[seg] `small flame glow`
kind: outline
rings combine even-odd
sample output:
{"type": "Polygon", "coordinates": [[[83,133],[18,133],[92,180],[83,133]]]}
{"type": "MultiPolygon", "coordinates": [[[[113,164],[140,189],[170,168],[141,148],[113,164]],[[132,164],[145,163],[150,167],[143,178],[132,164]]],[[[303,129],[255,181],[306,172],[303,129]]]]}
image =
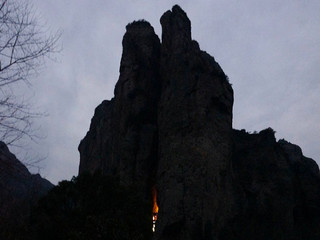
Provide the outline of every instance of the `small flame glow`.
{"type": "Polygon", "coordinates": [[[153,206],[153,211],[152,213],[153,217],[152,215],[153,224],[152,231],[155,232],[155,224],[157,220],[158,216],[158,211],[159,209],[157,203],[157,191],[155,187],[153,187],[152,190],[153,206]]]}

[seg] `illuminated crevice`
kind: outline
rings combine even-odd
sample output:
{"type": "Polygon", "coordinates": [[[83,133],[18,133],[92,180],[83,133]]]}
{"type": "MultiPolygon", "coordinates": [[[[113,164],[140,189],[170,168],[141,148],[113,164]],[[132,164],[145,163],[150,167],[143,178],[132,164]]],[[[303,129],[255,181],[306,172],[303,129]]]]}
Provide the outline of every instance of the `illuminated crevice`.
{"type": "Polygon", "coordinates": [[[157,202],[157,191],[155,187],[155,185],[152,189],[152,195],[153,203],[152,220],[153,220],[152,231],[155,232],[155,228],[156,222],[158,218],[158,210],[159,210],[157,202]]]}

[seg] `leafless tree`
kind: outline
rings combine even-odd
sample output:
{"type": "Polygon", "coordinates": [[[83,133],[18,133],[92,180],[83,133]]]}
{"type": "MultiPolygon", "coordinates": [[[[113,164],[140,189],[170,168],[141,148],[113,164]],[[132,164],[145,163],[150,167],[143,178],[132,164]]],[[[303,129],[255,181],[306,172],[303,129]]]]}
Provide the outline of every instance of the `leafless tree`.
{"type": "Polygon", "coordinates": [[[20,81],[30,85],[30,82],[37,72],[38,69],[44,64],[45,58],[50,57],[53,53],[57,52],[60,34],[58,33],[48,35],[43,26],[39,25],[39,19],[35,14],[34,8],[30,5],[28,0],[0,0],[0,141],[4,142],[8,145],[13,145],[23,138],[27,137],[34,140],[33,122],[34,118],[41,116],[42,114],[35,111],[25,99],[19,99],[15,93],[14,88],[20,81]]]}

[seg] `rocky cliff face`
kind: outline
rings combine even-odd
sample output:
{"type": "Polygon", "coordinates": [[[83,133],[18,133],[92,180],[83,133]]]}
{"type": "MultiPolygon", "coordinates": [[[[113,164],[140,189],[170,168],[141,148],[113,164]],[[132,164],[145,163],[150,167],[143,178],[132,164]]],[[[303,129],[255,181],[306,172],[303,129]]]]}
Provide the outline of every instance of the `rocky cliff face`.
{"type": "Polygon", "coordinates": [[[157,187],[159,212],[154,239],[291,239],[319,239],[320,181],[319,169],[314,161],[303,156],[300,149],[296,146],[284,141],[276,142],[273,131],[269,129],[256,134],[249,134],[242,131],[232,130],[232,117],[233,91],[223,71],[215,59],[200,49],[198,43],[191,38],[191,24],[185,12],[178,6],[174,6],[171,11],[167,11],[160,19],[163,31],[161,44],[149,23],[142,21],[130,23],[123,39],[123,51],[120,69],[120,76],[115,88],[115,97],[110,101],[104,101],[97,107],[88,133],[79,145],[80,157],[79,173],[99,171],[118,178],[122,184],[138,186],[144,196],[151,199],[152,188],[157,187]]]}
{"type": "Polygon", "coordinates": [[[0,142],[0,226],[0,237],[5,229],[2,227],[7,227],[7,224],[21,224],[26,220],[30,213],[31,208],[41,196],[48,192],[53,186],[50,182],[43,178],[38,174],[31,174],[23,164],[11,153],[6,145],[2,142],[0,142]]]}
{"type": "Polygon", "coordinates": [[[191,236],[200,234],[203,228],[208,235],[223,223],[224,217],[212,213],[227,212],[231,211],[231,204],[225,202],[232,187],[231,182],[231,177],[229,173],[232,148],[232,117],[233,91],[218,63],[215,62],[214,58],[199,49],[199,44],[191,39],[191,24],[185,13],[176,5],[171,11],[167,11],[161,18],[162,31],[161,65],[161,95],[158,108],[159,150],[158,154],[159,160],[157,171],[157,184],[159,192],[160,209],[156,235],[160,238],[163,232],[168,235],[175,234],[178,239],[190,239],[191,236]],[[172,233],[170,229],[178,224],[181,228],[179,233],[172,233]]]}
{"type": "Polygon", "coordinates": [[[80,156],[80,173],[87,171],[92,172],[98,171],[118,177],[124,185],[133,184],[145,189],[145,184],[150,182],[150,172],[157,159],[157,104],[159,93],[159,72],[160,50],[160,42],[151,25],[144,21],[138,21],[128,25],[126,34],[123,39],[123,53],[120,68],[120,76],[115,89],[115,97],[110,101],[104,101],[101,105],[97,107],[90,129],[86,136],[81,142],[79,146],[80,156]]]}
{"type": "Polygon", "coordinates": [[[234,178],[237,184],[237,193],[236,191],[237,205],[232,217],[223,232],[225,239],[320,239],[320,180],[319,169],[316,163],[312,159],[304,157],[299,147],[284,140],[276,141],[273,130],[269,128],[257,134],[249,134],[243,131],[233,130],[234,148],[232,161],[233,167],[234,178]]]}

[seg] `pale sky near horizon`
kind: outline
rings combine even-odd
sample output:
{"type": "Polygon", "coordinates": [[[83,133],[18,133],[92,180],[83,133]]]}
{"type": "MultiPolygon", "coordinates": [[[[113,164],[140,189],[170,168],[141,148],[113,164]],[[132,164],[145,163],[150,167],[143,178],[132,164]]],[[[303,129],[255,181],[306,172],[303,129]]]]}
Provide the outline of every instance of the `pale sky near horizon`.
{"type": "Polygon", "coordinates": [[[229,78],[234,90],[233,127],[250,131],[258,131],[271,126],[276,132],[277,139],[283,138],[301,147],[305,156],[310,157],[320,163],[320,112],[319,108],[320,98],[320,0],[303,1],[297,0],[246,0],[186,1],[152,0],[116,0],[112,1],[94,0],[90,1],[80,0],[32,0],[35,8],[50,29],[62,31],[61,42],[63,49],[57,56],[57,62],[47,61],[46,67],[39,72],[39,76],[32,81],[33,86],[29,90],[34,96],[34,101],[39,108],[47,112],[48,116],[36,121],[46,138],[30,148],[32,154],[47,157],[42,163],[41,174],[54,183],[64,179],[70,180],[73,175],[77,175],[79,163],[78,144],[88,131],[95,107],[105,99],[112,99],[114,87],[119,75],[119,67],[122,50],[121,42],[127,24],[135,20],[144,19],[150,22],[161,39],[161,27],[159,21],[161,15],[175,4],[179,4],[186,12],[192,23],[192,37],[199,42],[200,47],[215,58],[229,78]]]}

